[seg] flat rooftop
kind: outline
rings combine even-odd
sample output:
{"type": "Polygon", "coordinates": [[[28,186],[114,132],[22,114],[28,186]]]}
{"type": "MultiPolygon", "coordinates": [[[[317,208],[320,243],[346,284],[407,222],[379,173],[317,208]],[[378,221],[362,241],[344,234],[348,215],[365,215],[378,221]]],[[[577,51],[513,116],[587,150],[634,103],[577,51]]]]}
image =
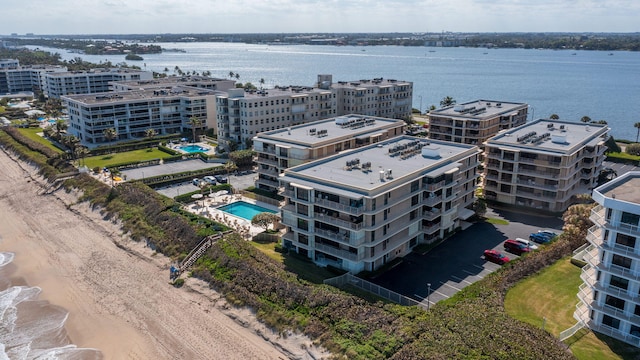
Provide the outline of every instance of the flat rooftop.
{"type": "Polygon", "coordinates": [[[484,143],[490,146],[508,147],[512,150],[522,149],[524,151],[533,152],[537,151],[544,152],[555,152],[561,154],[569,154],[586,145],[590,146],[594,146],[604,140],[609,129],[606,125],[543,119],[539,119],[518,127],[504,131],[489,139],[484,143]]]}
{"type": "Polygon", "coordinates": [[[289,144],[293,144],[300,145],[304,147],[313,147],[319,144],[330,142],[348,137],[367,137],[374,136],[382,131],[395,126],[403,126],[405,122],[401,120],[378,117],[351,114],[294,126],[287,129],[281,129],[260,133],[256,136],[258,140],[262,139],[289,144]]]}
{"type": "Polygon", "coordinates": [[[86,104],[99,104],[121,102],[126,102],[134,100],[140,100],[185,97],[196,97],[208,95],[214,96],[220,93],[219,91],[184,86],[182,87],[174,87],[164,90],[155,90],[151,89],[145,90],[137,90],[114,92],[108,92],[88,94],[72,95],[63,96],[63,98],[68,99],[86,104]]]}
{"type": "Polygon", "coordinates": [[[599,192],[603,195],[608,198],[639,204],[640,204],[640,172],[629,172],[594,190],[599,192]]]}
{"type": "Polygon", "coordinates": [[[159,88],[166,87],[170,85],[179,85],[182,83],[186,85],[198,83],[202,84],[224,82],[235,82],[234,80],[230,80],[218,78],[214,78],[203,76],[170,76],[163,78],[157,78],[146,80],[135,80],[115,81],[112,83],[130,87],[141,88],[159,88]]]}
{"type": "Polygon", "coordinates": [[[430,111],[430,116],[438,116],[469,119],[476,119],[480,120],[489,118],[493,118],[499,115],[510,115],[511,113],[515,113],[524,107],[529,106],[525,103],[519,103],[490,100],[478,100],[470,102],[457,104],[443,108],[430,111]]]}
{"type": "Polygon", "coordinates": [[[331,88],[359,88],[382,87],[390,87],[395,86],[408,85],[412,82],[401,80],[392,79],[376,78],[373,79],[366,79],[350,81],[341,81],[335,82],[331,84],[331,88]]]}
{"type": "Polygon", "coordinates": [[[284,178],[301,185],[319,189],[330,188],[332,192],[343,190],[364,194],[373,192],[378,188],[395,183],[399,184],[405,182],[404,177],[431,176],[435,177],[459,166],[458,160],[465,157],[480,152],[476,146],[414,137],[404,135],[378,143],[298,166],[285,170],[284,178]],[[391,170],[391,176],[387,177],[383,172],[391,170]]]}
{"type": "Polygon", "coordinates": [[[101,75],[110,74],[145,73],[150,73],[150,72],[134,69],[110,68],[98,68],[85,71],[76,71],[56,72],[48,74],[48,76],[62,77],[66,76],[79,75],[101,75]]]}

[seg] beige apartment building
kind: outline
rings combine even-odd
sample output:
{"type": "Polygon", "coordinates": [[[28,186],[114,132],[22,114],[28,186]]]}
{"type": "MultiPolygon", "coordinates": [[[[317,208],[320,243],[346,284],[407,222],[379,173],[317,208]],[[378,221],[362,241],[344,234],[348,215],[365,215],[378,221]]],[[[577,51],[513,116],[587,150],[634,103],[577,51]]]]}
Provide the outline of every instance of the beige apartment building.
{"type": "Polygon", "coordinates": [[[429,138],[481,146],[486,140],[504,130],[520,126],[526,123],[528,110],[528,105],[524,103],[516,103],[487,100],[476,100],[476,101],[458,104],[431,111],[427,114],[429,121],[429,138]]]}
{"type": "Polygon", "coordinates": [[[195,117],[202,120],[206,125],[206,118],[215,117],[215,97],[219,92],[211,90],[188,87],[175,86],[168,90],[145,90],[62,96],[62,100],[67,106],[69,117],[69,125],[68,132],[79,138],[82,144],[91,147],[104,144],[108,142],[103,133],[105,129],[114,128],[118,137],[112,141],[120,141],[140,139],[144,138],[146,130],[154,129],[158,135],[177,134],[191,130],[190,118],[195,117]]]}
{"type": "Polygon", "coordinates": [[[598,175],[605,157],[604,153],[606,149],[605,142],[608,138],[609,128],[605,125],[540,119],[520,127],[508,130],[484,142],[485,152],[485,164],[484,195],[487,200],[553,212],[563,212],[573,203],[577,194],[589,194],[596,184],[598,175]]]}
{"type": "Polygon", "coordinates": [[[411,114],[413,84],[411,82],[377,78],[370,80],[363,80],[333,83],[331,75],[318,75],[317,87],[293,86],[277,86],[272,89],[264,89],[253,91],[245,91],[241,89],[229,89],[226,95],[218,96],[217,107],[218,139],[225,141],[233,141],[241,148],[251,148],[250,142],[258,133],[275,130],[310,122],[353,113],[370,116],[403,119],[409,118],[411,114]]]}
{"type": "Polygon", "coordinates": [[[131,69],[115,68],[105,68],[103,69],[94,69],[86,71],[75,71],[47,73],[45,76],[46,89],[47,91],[46,95],[51,98],[60,98],[66,95],[91,94],[112,91],[111,82],[117,81],[140,80],[151,80],[153,76],[152,72],[131,69]]]}
{"type": "Polygon", "coordinates": [[[595,189],[592,196],[598,204],[591,212],[590,220],[595,224],[588,232],[587,238],[589,245],[582,256],[587,263],[582,269],[581,279],[585,282],[579,287],[578,297],[580,301],[573,316],[578,322],[578,326],[586,326],[595,331],[636,346],[640,348],[640,181],[640,172],[629,172],[595,189]]]}
{"type": "Polygon", "coordinates": [[[473,204],[477,172],[479,150],[476,146],[418,138],[403,135],[352,150],[343,152],[287,169],[278,177],[286,203],[281,209],[283,223],[286,227],[286,233],[283,237],[283,246],[311,259],[320,266],[332,265],[354,273],[375,270],[396,258],[407,255],[417,244],[430,243],[445,237],[460,226],[460,221],[468,218],[474,214],[469,208],[473,204]]]}
{"type": "Polygon", "coordinates": [[[399,120],[351,114],[304,124],[287,128],[259,133],[253,140],[253,148],[257,155],[256,160],[258,167],[258,176],[255,187],[268,191],[277,192],[279,187],[278,177],[285,169],[328,156],[334,155],[346,150],[358,148],[404,134],[405,121],[399,120]]]}

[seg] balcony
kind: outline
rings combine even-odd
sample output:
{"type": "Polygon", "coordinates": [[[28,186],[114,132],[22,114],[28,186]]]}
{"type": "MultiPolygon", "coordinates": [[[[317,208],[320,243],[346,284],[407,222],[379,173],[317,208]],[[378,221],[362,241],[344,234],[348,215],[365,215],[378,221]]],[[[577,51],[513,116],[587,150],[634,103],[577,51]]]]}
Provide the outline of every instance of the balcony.
{"type": "Polygon", "coordinates": [[[608,264],[599,260],[597,248],[592,245],[587,248],[584,256],[584,260],[593,267],[599,269],[603,270],[617,276],[624,277],[632,280],[639,281],[640,279],[640,271],[634,271],[628,268],[613,264],[608,264]]]}
{"type": "Polygon", "coordinates": [[[354,207],[346,205],[326,199],[322,199],[317,196],[314,201],[316,204],[324,206],[328,208],[355,215],[359,215],[363,213],[364,209],[363,207],[354,207]]]}
{"type": "Polygon", "coordinates": [[[617,329],[604,325],[600,324],[596,324],[591,320],[587,322],[587,326],[593,331],[598,332],[619,340],[635,346],[640,348],[640,337],[635,336],[630,334],[623,333],[617,329]]]}
{"type": "Polygon", "coordinates": [[[429,206],[433,206],[442,202],[442,196],[432,196],[434,197],[429,197],[425,198],[422,202],[423,205],[429,206]]]}
{"type": "Polygon", "coordinates": [[[360,223],[354,223],[350,221],[345,220],[338,217],[330,216],[326,214],[319,213],[315,213],[314,215],[318,221],[319,221],[337,226],[339,226],[343,228],[347,228],[353,230],[361,230],[364,224],[360,223]]]}
{"type": "Polygon", "coordinates": [[[326,238],[331,240],[350,245],[351,246],[356,247],[363,244],[365,239],[363,235],[358,239],[352,238],[349,231],[345,231],[344,234],[327,230],[316,228],[315,230],[315,234],[326,238]]]}
{"type": "Polygon", "coordinates": [[[427,184],[423,184],[422,189],[428,191],[434,191],[444,186],[444,180],[436,183],[427,184]]]}
{"type": "Polygon", "coordinates": [[[438,223],[431,225],[422,226],[422,231],[426,234],[431,234],[438,230],[440,230],[440,224],[438,223]]]}
{"type": "Polygon", "coordinates": [[[441,212],[440,209],[435,208],[429,211],[423,211],[423,219],[428,220],[433,220],[439,216],[441,212]]]}
{"type": "Polygon", "coordinates": [[[605,219],[605,209],[602,205],[598,205],[591,211],[591,215],[589,219],[593,221],[597,225],[599,225],[609,229],[628,234],[633,236],[640,237],[640,229],[637,225],[633,225],[624,223],[618,221],[614,222],[610,222],[605,219]]]}
{"type": "Polygon", "coordinates": [[[280,185],[277,181],[273,181],[261,178],[256,179],[256,183],[261,184],[274,188],[278,188],[280,185]]]}
{"type": "Polygon", "coordinates": [[[278,162],[277,160],[273,160],[265,157],[262,157],[258,156],[256,160],[257,163],[260,164],[265,164],[275,166],[277,167],[278,166],[278,162]]]}
{"type": "Polygon", "coordinates": [[[615,253],[629,257],[637,258],[638,255],[634,248],[619,244],[615,243],[612,246],[609,242],[605,242],[605,241],[602,237],[602,228],[595,225],[589,229],[586,237],[587,241],[595,246],[602,248],[602,249],[611,251],[615,253]]]}
{"type": "Polygon", "coordinates": [[[316,243],[314,248],[325,253],[344,259],[352,261],[359,261],[364,259],[364,255],[355,254],[349,251],[322,244],[316,243]]]}

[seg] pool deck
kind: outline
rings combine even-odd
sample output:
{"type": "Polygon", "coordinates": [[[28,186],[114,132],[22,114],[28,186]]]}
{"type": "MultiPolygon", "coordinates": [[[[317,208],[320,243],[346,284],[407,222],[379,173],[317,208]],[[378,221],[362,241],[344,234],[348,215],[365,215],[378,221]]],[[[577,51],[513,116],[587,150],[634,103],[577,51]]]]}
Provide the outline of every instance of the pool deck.
{"type": "Polygon", "coordinates": [[[206,217],[210,219],[224,224],[239,232],[245,239],[249,239],[254,236],[264,231],[264,228],[251,225],[251,221],[228,213],[217,208],[239,201],[242,201],[256,205],[279,213],[279,209],[272,205],[260,202],[250,198],[245,197],[239,194],[225,195],[213,197],[207,197],[185,206],[185,210],[206,217]]]}
{"type": "Polygon", "coordinates": [[[208,151],[204,151],[202,152],[208,155],[215,155],[215,146],[209,144],[204,142],[197,142],[193,143],[189,142],[183,142],[178,144],[174,143],[170,145],[169,145],[171,149],[175,150],[184,154],[192,154],[195,152],[190,152],[182,150],[181,147],[190,146],[198,146],[204,148],[209,149],[208,151]]]}

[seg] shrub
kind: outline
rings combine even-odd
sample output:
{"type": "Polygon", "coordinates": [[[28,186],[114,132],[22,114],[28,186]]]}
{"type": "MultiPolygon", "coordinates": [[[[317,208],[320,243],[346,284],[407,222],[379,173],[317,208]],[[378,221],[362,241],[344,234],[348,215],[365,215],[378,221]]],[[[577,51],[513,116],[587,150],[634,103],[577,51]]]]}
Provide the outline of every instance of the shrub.
{"type": "Polygon", "coordinates": [[[636,156],[640,155],[640,145],[639,143],[636,143],[632,144],[626,145],[625,152],[631,155],[635,155],[636,156]]]}

